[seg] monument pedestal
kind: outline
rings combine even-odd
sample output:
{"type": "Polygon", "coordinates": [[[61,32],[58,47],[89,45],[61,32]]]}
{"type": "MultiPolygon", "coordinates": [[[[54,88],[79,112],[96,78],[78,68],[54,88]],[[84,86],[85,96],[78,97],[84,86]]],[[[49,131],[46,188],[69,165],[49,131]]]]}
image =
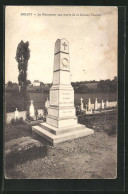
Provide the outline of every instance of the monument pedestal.
{"type": "Polygon", "coordinates": [[[90,135],[94,133],[94,130],[87,128],[83,125],[80,124],[72,125],[68,127],[57,128],[50,125],[46,123],[40,123],[39,126],[34,126],[32,127],[32,131],[36,132],[37,134],[41,136],[47,140],[53,144],[51,145],[56,145],[58,143],[77,138],[86,136],[90,135]]]}
{"type": "Polygon", "coordinates": [[[39,124],[39,126],[33,126],[32,129],[34,131],[49,141],[53,144],[55,144],[68,140],[88,135],[93,134],[93,130],[87,128],[86,129],[84,125],[77,124],[77,120],[76,113],[74,105],[74,92],[73,88],[71,84],[70,76],[69,55],[69,45],[67,40],[65,39],[58,39],[55,44],[54,62],[53,75],[53,84],[51,88],[50,89],[50,104],[48,110],[48,115],[46,119],[46,123],[39,124]]]}

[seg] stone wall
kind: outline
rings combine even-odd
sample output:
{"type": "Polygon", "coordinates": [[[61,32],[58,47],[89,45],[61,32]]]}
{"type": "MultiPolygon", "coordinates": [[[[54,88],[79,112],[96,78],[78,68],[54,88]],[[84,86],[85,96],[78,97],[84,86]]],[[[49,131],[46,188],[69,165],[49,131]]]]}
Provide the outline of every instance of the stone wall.
{"type": "MultiPolygon", "coordinates": [[[[15,118],[15,112],[11,112],[9,113],[5,113],[6,115],[5,116],[5,120],[8,125],[11,121],[11,120],[15,118]]],[[[27,111],[18,111],[19,115],[18,114],[18,118],[23,118],[23,120],[25,120],[27,115],[27,111]]],[[[44,112],[44,110],[42,109],[38,109],[37,111],[39,116],[43,116],[44,112]]]]}
{"type": "Polygon", "coordinates": [[[15,116],[15,112],[9,112],[11,113],[6,113],[6,122],[8,125],[15,116]]]}
{"type": "Polygon", "coordinates": [[[94,109],[94,104],[91,104],[90,107],[92,109],[94,109]]]}
{"type": "Polygon", "coordinates": [[[99,103],[97,102],[96,104],[92,104],[90,100],[90,103],[86,104],[85,107],[87,106],[87,109],[88,111],[100,109],[102,108],[102,109],[116,107],[117,105],[117,101],[109,102],[108,101],[106,102],[103,101],[99,103]]]}
{"type": "MultiPolygon", "coordinates": [[[[111,107],[116,107],[117,105],[117,101],[112,101],[114,102],[108,102],[108,106],[106,106],[110,108],[111,107]]],[[[97,103],[97,108],[101,108],[101,103],[97,103]]],[[[94,109],[94,104],[91,104],[91,108],[94,109]]],[[[102,102],[104,103],[104,109],[106,105],[106,102],[102,102]]]]}
{"type": "MultiPolygon", "coordinates": [[[[6,113],[6,122],[8,125],[11,121],[11,120],[15,118],[15,112],[9,112],[11,113],[6,113]]],[[[19,113],[19,118],[21,118],[22,117],[24,121],[26,118],[27,111],[22,111],[20,112],[19,113]]]]}
{"type": "Polygon", "coordinates": [[[112,101],[114,102],[108,102],[108,107],[116,107],[117,105],[117,101],[112,101]]]}

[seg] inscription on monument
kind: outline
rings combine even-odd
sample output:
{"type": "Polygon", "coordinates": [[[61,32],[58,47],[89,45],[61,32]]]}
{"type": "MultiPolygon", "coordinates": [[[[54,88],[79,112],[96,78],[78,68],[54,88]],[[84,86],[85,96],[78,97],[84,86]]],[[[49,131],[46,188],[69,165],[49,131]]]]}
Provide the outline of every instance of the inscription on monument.
{"type": "Polygon", "coordinates": [[[70,100],[71,98],[71,94],[69,93],[62,93],[63,97],[63,100],[68,100],[66,99],[70,100]]]}
{"type": "Polygon", "coordinates": [[[63,113],[69,113],[73,111],[71,111],[63,111],[63,113]]]}
{"type": "Polygon", "coordinates": [[[73,91],[67,91],[69,92],[65,91],[67,92],[60,92],[60,100],[59,104],[72,104],[74,102],[74,98],[73,91]]]}
{"type": "Polygon", "coordinates": [[[75,108],[70,109],[69,107],[69,109],[61,110],[59,112],[60,117],[69,117],[74,116],[75,112],[75,108]]]}

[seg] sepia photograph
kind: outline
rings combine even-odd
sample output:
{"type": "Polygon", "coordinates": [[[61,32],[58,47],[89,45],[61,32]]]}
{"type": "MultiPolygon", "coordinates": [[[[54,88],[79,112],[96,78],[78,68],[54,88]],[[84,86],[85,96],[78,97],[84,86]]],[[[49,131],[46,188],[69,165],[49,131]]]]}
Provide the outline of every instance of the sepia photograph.
{"type": "Polygon", "coordinates": [[[4,175],[5,179],[117,179],[117,173],[118,111],[118,8],[115,6],[23,6],[6,6],[5,9],[5,97],[4,112],[5,117],[4,128],[4,175]]]}

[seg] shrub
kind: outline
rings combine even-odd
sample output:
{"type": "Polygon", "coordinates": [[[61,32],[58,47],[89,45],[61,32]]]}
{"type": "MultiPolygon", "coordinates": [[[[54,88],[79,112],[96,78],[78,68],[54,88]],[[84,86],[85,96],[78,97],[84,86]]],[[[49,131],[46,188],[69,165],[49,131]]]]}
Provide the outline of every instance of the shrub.
{"type": "Polygon", "coordinates": [[[39,117],[38,120],[43,120],[43,117],[39,117]]]}
{"type": "Polygon", "coordinates": [[[19,124],[23,123],[23,118],[22,117],[18,118],[14,119],[14,118],[11,120],[11,124],[19,124]]]}
{"type": "Polygon", "coordinates": [[[34,118],[30,116],[29,115],[29,120],[34,121],[34,118]]]}
{"type": "Polygon", "coordinates": [[[48,115],[48,111],[46,107],[44,109],[44,118],[48,115]]]}
{"type": "Polygon", "coordinates": [[[15,124],[15,120],[14,117],[11,121],[11,124],[15,124]]]}

